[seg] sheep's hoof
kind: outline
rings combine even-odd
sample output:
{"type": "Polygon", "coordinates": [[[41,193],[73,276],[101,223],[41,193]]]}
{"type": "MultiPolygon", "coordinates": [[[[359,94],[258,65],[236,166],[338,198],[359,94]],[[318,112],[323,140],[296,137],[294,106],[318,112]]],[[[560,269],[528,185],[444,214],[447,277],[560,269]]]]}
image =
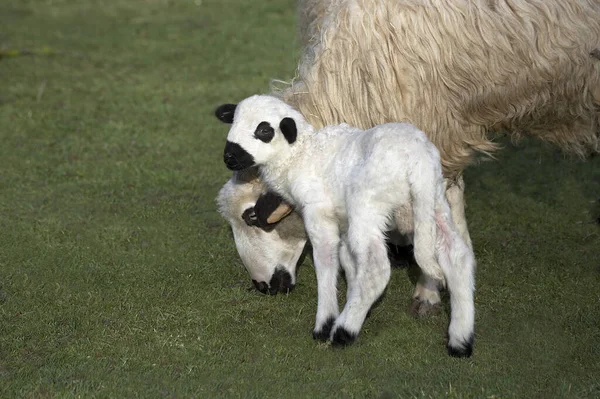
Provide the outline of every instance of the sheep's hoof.
{"type": "Polygon", "coordinates": [[[323,342],[328,340],[331,333],[332,328],[335,321],[335,317],[331,316],[327,320],[320,329],[317,329],[313,330],[313,339],[320,341],[324,341],[323,342]]]}
{"type": "Polygon", "coordinates": [[[343,347],[347,346],[351,344],[356,340],[357,334],[349,331],[342,327],[338,327],[334,332],[332,338],[332,345],[338,347],[343,347]]]}
{"type": "Polygon", "coordinates": [[[409,307],[408,312],[410,315],[416,318],[419,318],[432,315],[438,313],[441,309],[441,302],[433,303],[426,300],[422,300],[418,297],[412,299],[412,301],[409,307]]]}
{"type": "Polygon", "coordinates": [[[471,335],[467,340],[460,343],[459,345],[453,346],[449,344],[447,347],[449,355],[455,357],[462,358],[471,357],[473,350],[474,339],[474,335],[471,335]]]}

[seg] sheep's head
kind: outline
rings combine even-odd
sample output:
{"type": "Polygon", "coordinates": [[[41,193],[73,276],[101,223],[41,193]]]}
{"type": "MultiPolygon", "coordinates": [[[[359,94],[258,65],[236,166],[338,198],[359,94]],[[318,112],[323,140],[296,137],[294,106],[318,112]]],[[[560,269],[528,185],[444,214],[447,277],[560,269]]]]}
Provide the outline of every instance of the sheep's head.
{"type": "Polygon", "coordinates": [[[307,239],[303,224],[299,215],[291,210],[290,206],[282,202],[278,202],[273,194],[266,191],[266,187],[258,179],[255,167],[240,172],[236,172],[220,191],[217,200],[220,213],[230,224],[238,253],[257,290],[265,294],[288,293],[295,287],[297,266],[302,260],[302,255],[307,239]]]}
{"type": "Polygon", "coordinates": [[[229,169],[236,171],[242,170],[250,167],[264,165],[274,160],[286,156],[291,146],[296,142],[298,131],[296,121],[304,121],[299,113],[281,100],[271,96],[263,96],[255,95],[244,100],[237,105],[233,104],[223,104],[216,110],[215,115],[223,122],[232,124],[228,135],[224,153],[224,162],[229,169]]]}

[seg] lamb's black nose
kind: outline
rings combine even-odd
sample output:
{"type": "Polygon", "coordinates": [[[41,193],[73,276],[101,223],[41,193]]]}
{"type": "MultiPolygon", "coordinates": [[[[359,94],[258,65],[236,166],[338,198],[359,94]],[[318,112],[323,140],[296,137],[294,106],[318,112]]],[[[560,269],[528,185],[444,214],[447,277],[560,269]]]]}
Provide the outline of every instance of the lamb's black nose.
{"type": "Polygon", "coordinates": [[[231,169],[233,166],[234,168],[237,163],[237,160],[236,160],[234,155],[233,154],[229,152],[225,152],[224,155],[223,160],[227,167],[231,169]]]}
{"type": "Polygon", "coordinates": [[[243,149],[239,144],[230,142],[228,141],[226,144],[223,157],[224,162],[230,170],[241,170],[250,167],[254,165],[254,160],[253,156],[243,149]]]}

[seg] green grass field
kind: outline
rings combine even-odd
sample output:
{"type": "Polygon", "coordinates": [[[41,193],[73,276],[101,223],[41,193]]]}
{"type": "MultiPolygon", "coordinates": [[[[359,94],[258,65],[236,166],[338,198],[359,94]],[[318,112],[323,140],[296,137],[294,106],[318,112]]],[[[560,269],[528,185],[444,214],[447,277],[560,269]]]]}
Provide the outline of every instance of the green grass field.
{"type": "Polygon", "coordinates": [[[291,79],[299,55],[293,1],[173,0],[5,0],[0,3],[0,177],[0,397],[168,397],[445,397],[600,398],[600,231],[595,201],[600,197],[600,157],[586,162],[565,157],[550,146],[526,140],[515,149],[508,141],[496,160],[467,169],[467,215],[478,261],[476,303],[477,336],[474,357],[467,359],[448,358],[444,345],[447,312],[416,321],[406,313],[413,287],[405,270],[395,270],[385,300],[373,312],[355,345],[340,351],[312,341],[311,334],[316,308],[316,282],[309,258],[300,270],[298,288],[289,296],[266,297],[255,291],[237,256],[229,228],[217,213],[213,198],[230,174],[221,162],[226,130],[211,114],[217,105],[267,91],[270,78],[291,79]]]}

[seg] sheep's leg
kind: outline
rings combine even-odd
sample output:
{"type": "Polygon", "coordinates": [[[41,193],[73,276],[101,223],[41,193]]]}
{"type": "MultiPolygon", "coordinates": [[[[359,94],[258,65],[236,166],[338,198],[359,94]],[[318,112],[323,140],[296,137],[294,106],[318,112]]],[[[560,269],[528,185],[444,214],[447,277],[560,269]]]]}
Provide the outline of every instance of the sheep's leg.
{"type": "MultiPolygon", "coordinates": [[[[438,282],[429,278],[422,273],[416,284],[412,302],[409,308],[409,313],[416,317],[422,317],[437,312],[440,308],[441,297],[439,291],[439,286],[438,282]]],[[[446,179],[445,183],[447,188],[445,194],[450,206],[453,221],[463,239],[470,249],[472,244],[468,229],[465,215],[464,190],[464,181],[462,175],[454,181],[446,179]]]]}
{"type": "MultiPolygon", "coordinates": [[[[347,294],[347,302],[342,312],[335,322],[331,334],[331,340],[334,345],[349,345],[355,340],[370,309],[383,293],[389,281],[391,270],[383,231],[376,228],[379,223],[372,217],[362,219],[368,221],[355,227],[351,221],[348,233],[348,240],[341,246],[340,257],[345,270],[348,287],[347,294]]],[[[381,224],[386,223],[383,219],[381,224]]]]}
{"type": "Polygon", "coordinates": [[[337,298],[337,281],[339,265],[338,249],[339,243],[339,232],[336,224],[326,222],[332,218],[323,217],[323,213],[318,210],[305,209],[304,213],[305,227],[309,236],[313,249],[313,257],[315,270],[317,279],[318,299],[318,303],[315,326],[312,338],[325,341],[329,338],[330,332],[335,320],[339,314],[339,310],[337,298]]]}
{"type": "Polygon", "coordinates": [[[472,248],[472,243],[468,229],[465,213],[464,191],[465,187],[464,181],[462,175],[454,181],[446,180],[446,190],[445,195],[451,210],[452,219],[462,238],[469,248],[472,248]]]}
{"type": "Polygon", "coordinates": [[[441,298],[439,290],[439,281],[430,278],[425,274],[421,273],[416,284],[415,290],[413,294],[413,298],[409,308],[409,313],[415,317],[423,317],[438,312],[441,308],[441,298]]]}

